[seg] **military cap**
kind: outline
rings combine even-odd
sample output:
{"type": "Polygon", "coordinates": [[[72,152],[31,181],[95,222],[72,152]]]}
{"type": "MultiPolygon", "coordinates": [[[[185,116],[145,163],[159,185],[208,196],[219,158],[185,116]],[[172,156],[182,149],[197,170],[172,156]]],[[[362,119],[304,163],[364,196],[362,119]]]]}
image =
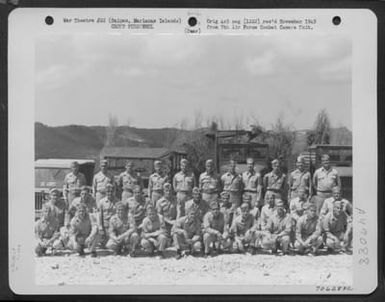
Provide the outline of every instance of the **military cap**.
{"type": "Polygon", "coordinates": [[[339,186],[335,186],[332,188],[332,192],[339,191],[337,192],[341,192],[341,188],[339,186]]]}
{"type": "Polygon", "coordinates": [[[107,166],[108,165],[108,161],[103,159],[103,160],[100,161],[100,166],[102,167],[103,166],[107,166]]]}
{"type": "Polygon", "coordinates": [[[79,166],[79,163],[76,161],[72,161],[71,164],[71,166],[79,166]]]}
{"type": "Polygon", "coordinates": [[[78,205],[77,203],[76,209],[77,207],[77,211],[83,209],[81,210],[85,210],[86,212],[87,208],[86,205],[83,203],[79,203],[78,205]]]}
{"type": "Polygon", "coordinates": [[[250,201],[251,200],[251,196],[247,193],[244,193],[242,196],[243,201],[247,200],[250,201]]]}
{"type": "Polygon", "coordinates": [[[336,206],[342,207],[342,202],[340,201],[334,201],[333,208],[338,207],[336,206]]]}
{"type": "Polygon", "coordinates": [[[166,190],[171,190],[172,189],[172,185],[170,183],[166,183],[163,185],[163,189],[166,190]]]}
{"type": "Polygon", "coordinates": [[[246,162],[249,163],[254,163],[254,159],[249,157],[249,158],[246,159],[246,162]]]}
{"type": "Polygon", "coordinates": [[[278,163],[278,165],[280,161],[278,160],[280,159],[275,159],[271,161],[271,165],[272,164],[278,163]]]}
{"type": "Polygon", "coordinates": [[[248,203],[242,203],[240,207],[241,211],[243,209],[250,209],[250,207],[248,203]]]}
{"type": "Polygon", "coordinates": [[[183,163],[188,164],[188,160],[184,158],[182,159],[181,159],[180,163],[182,164],[183,163]]]}
{"type": "Polygon", "coordinates": [[[305,191],[307,194],[307,188],[304,186],[299,186],[298,189],[298,191],[305,191]]]}
{"type": "Polygon", "coordinates": [[[194,207],[190,207],[187,212],[187,216],[188,215],[192,213],[197,214],[198,213],[198,209],[194,207]]]}
{"type": "Polygon", "coordinates": [[[279,199],[275,201],[275,206],[278,207],[284,207],[284,202],[280,199],[279,199]]]}
{"type": "Polygon", "coordinates": [[[115,204],[116,209],[120,208],[124,208],[125,210],[126,207],[122,201],[120,201],[115,204]]]}
{"type": "Polygon", "coordinates": [[[127,160],[125,164],[125,166],[133,166],[134,162],[133,164],[133,161],[129,160],[127,160]]]}
{"type": "Polygon", "coordinates": [[[297,163],[305,163],[305,158],[304,157],[300,155],[300,156],[297,157],[297,163]]]}
{"type": "Polygon", "coordinates": [[[321,156],[321,160],[329,160],[330,158],[328,154],[324,154],[321,156]]]}
{"type": "Polygon", "coordinates": [[[216,209],[220,207],[218,201],[214,200],[210,202],[210,209],[216,209]]]}
{"type": "Polygon", "coordinates": [[[220,197],[223,198],[228,198],[230,196],[229,192],[225,191],[223,191],[220,193],[220,197]]]}
{"type": "Polygon", "coordinates": [[[49,203],[45,203],[44,205],[43,203],[42,210],[49,209],[50,212],[52,212],[52,208],[50,204],[49,203]]]}
{"type": "Polygon", "coordinates": [[[161,163],[163,162],[159,160],[155,160],[154,162],[154,166],[159,165],[163,164],[161,163]]]}
{"type": "Polygon", "coordinates": [[[140,185],[136,185],[133,187],[133,191],[139,190],[140,192],[142,189],[140,185]]]}
{"type": "Polygon", "coordinates": [[[212,164],[215,162],[211,159],[207,159],[205,163],[206,165],[208,164],[212,164]]]}
{"type": "Polygon", "coordinates": [[[109,190],[113,190],[113,185],[109,183],[109,184],[106,185],[105,190],[108,191],[109,190]]]}
{"type": "Polygon", "coordinates": [[[57,188],[54,188],[50,189],[49,193],[51,194],[55,193],[60,194],[60,192],[57,188]]]}
{"type": "Polygon", "coordinates": [[[193,195],[194,193],[197,194],[199,193],[200,195],[201,192],[199,188],[198,187],[194,187],[192,190],[193,195]]]}

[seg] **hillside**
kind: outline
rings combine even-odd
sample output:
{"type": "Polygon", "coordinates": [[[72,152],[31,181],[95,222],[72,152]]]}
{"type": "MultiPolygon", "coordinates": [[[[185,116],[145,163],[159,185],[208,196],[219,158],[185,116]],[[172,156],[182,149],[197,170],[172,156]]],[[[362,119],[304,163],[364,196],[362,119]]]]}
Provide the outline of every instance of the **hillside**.
{"type": "MultiPolygon", "coordinates": [[[[91,158],[98,159],[101,149],[110,141],[114,146],[151,147],[170,147],[178,149],[184,141],[184,135],[190,132],[173,128],[153,129],[147,129],[125,126],[121,126],[114,129],[101,126],[85,126],[73,125],[56,127],[52,127],[39,123],[35,123],[35,159],[44,158],[91,158]]],[[[352,143],[352,135],[351,131],[344,127],[339,128],[333,128],[331,132],[331,144],[342,145],[352,143]]],[[[296,131],[296,140],[293,149],[294,154],[302,151],[307,148],[306,141],[306,130],[296,131]]]]}

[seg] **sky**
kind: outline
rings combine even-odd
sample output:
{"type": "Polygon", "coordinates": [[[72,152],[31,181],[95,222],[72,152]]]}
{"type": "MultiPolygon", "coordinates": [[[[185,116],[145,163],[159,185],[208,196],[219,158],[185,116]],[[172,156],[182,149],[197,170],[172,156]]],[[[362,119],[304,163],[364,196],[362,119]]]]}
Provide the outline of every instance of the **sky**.
{"type": "Polygon", "coordinates": [[[36,121],[52,126],[75,124],[80,125],[107,125],[110,116],[117,117],[119,124],[145,128],[173,127],[183,125],[191,128],[196,115],[202,115],[205,120],[215,117],[230,125],[240,119],[245,125],[258,123],[268,128],[280,117],[285,123],[299,130],[311,128],[319,111],[326,108],[333,127],[345,126],[351,129],[352,124],[351,87],[351,60],[352,52],[351,41],[348,37],[339,35],[313,35],[299,34],[187,36],[183,35],[114,35],[81,34],[75,35],[42,35],[36,42],[36,84],[35,97],[36,121]]]}

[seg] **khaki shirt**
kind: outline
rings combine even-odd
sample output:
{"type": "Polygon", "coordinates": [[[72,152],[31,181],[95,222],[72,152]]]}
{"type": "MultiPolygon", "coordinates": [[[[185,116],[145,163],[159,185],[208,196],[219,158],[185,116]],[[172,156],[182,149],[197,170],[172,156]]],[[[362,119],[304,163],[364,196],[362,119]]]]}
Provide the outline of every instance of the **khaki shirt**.
{"type": "Polygon", "coordinates": [[[180,217],[182,216],[181,213],[181,205],[178,205],[175,197],[171,195],[170,199],[166,199],[165,197],[160,198],[157,202],[156,206],[158,214],[162,215],[164,217],[169,220],[175,220],[180,217]]]}
{"type": "Polygon", "coordinates": [[[64,179],[64,189],[68,192],[74,193],[75,191],[75,189],[80,189],[81,187],[86,185],[86,179],[84,174],[80,172],[79,171],[76,175],[72,172],[71,172],[67,174],[64,179]]]}
{"type": "Polygon", "coordinates": [[[314,174],[313,177],[313,182],[315,186],[317,191],[324,192],[332,192],[332,188],[335,186],[341,186],[341,182],[338,173],[334,168],[329,168],[331,169],[327,170],[323,167],[317,169],[314,174]]]}
{"type": "Polygon", "coordinates": [[[232,225],[230,229],[230,232],[236,236],[244,236],[248,230],[252,228],[254,226],[255,220],[252,214],[249,213],[245,219],[243,219],[242,215],[239,215],[234,218],[233,219],[232,225]]]}
{"type": "Polygon", "coordinates": [[[157,215],[154,221],[151,221],[148,216],[144,218],[142,224],[142,229],[143,233],[151,233],[157,231],[161,231],[162,234],[166,234],[167,233],[164,220],[162,216],[158,214],[157,215]]]}
{"type": "Polygon", "coordinates": [[[199,188],[202,189],[202,193],[211,194],[215,193],[219,193],[221,190],[221,183],[219,177],[216,173],[209,174],[206,172],[204,172],[200,175],[199,180],[199,188]]]}
{"type": "Polygon", "coordinates": [[[224,213],[219,212],[219,213],[218,217],[214,218],[213,212],[209,211],[211,212],[206,213],[203,219],[203,226],[204,232],[206,232],[210,234],[214,234],[218,231],[222,234],[226,231],[225,226],[226,226],[224,213]]]}
{"type": "Polygon", "coordinates": [[[205,202],[202,198],[199,203],[200,204],[195,203],[193,199],[191,199],[185,203],[185,210],[186,216],[189,212],[191,208],[192,209],[193,208],[198,210],[198,216],[200,221],[202,222],[203,220],[204,215],[209,211],[209,206],[206,201],[205,202]]]}
{"type": "Polygon", "coordinates": [[[109,225],[109,234],[116,235],[114,236],[119,236],[125,233],[129,230],[130,230],[134,231],[136,228],[134,220],[132,216],[130,215],[126,215],[128,216],[123,219],[119,218],[120,217],[116,214],[110,218],[109,225]]]}
{"type": "Polygon", "coordinates": [[[85,238],[88,237],[93,229],[95,230],[97,227],[94,221],[91,221],[89,214],[86,214],[84,218],[80,218],[77,214],[71,221],[70,226],[70,233],[73,235],[85,238]]]}
{"type": "Polygon", "coordinates": [[[242,180],[242,176],[239,174],[238,173],[232,174],[230,172],[226,172],[228,173],[223,174],[221,178],[223,189],[224,191],[241,193],[243,188],[242,180]]]}
{"type": "Polygon", "coordinates": [[[282,217],[278,216],[277,212],[268,220],[267,225],[265,230],[269,232],[271,234],[279,234],[283,232],[284,232],[285,235],[290,235],[292,229],[292,225],[291,216],[287,214],[286,214],[282,217]]]}
{"type": "Polygon", "coordinates": [[[263,180],[264,186],[266,190],[271,190],[276,192],[280,192],[282,194],[284,193],[286,185],[286,175],[283,173],[276,174],[272,172],[268,172],[264,177],[263,180]]]}
{"type": "Polygon", "coordinates": [[[307,200],[300,200],[300,198],[298,196],[290,201],[290,212],[292,217],[297,221],[304,213],[305,209],[305,205],[307,204],[307,200]]]}
{"type": "Polygon", "coordinates": [[[301,171],[297,169],[295,170],[289,174],[288,180],[288,184],[289,188],[291,191],[295,191],[299,188],[302,187],[306,188],[306,191],[309,192],[311,185],[311,177],[309,172],[307,171],[301,171]]]}
{"type": "Polygon", "coordinates": [[[108,227],[109,226],[109,222],[111,217],[116,214],[116,206],[117,200],[115,199],[109,200],[108,197],[103,197],[100,201],[99,205],[99,209],[103,219],[101,220],[103,224],[104,227],[108,227]]]}
{"type": "MultiPolygon", "coordinates": [[[[323,217],[329,213],[333,212],[334,204],[336,200],[335,201],[334,197],[330,197],[330,198],[325,199],[320,212],[323,217]]],[[[352,204],[347,200],[346,199],[342,199],[338,201],[340,201],[342,206],[342,211],[344,211],[348,216],[352,216],[353,212],[352,204]]]]}
{"type": "Polygon", "coordinates": [[[88,213],[93,213],[96,209],[97,208],[95,200],[92,196],[88,195],[87,195],[85,200],[83,202],[81,198],[82,197],[76,197],[72,202],[70,206],[69,205],[68,213],[72,219],[75,215],[78,205],[82,203],[86,206],[88,213]]]}
{"type": "Polygon", "coordinates": [[[50,239],[56,234],[58,234],[59,230],[59,222],[57,218],[53,216],[52,216],[47,219],[43,217],[38,220],[35,224],[35,234],[37,238],[42,239],[50,239]]]}
{"type": "Polygon", "coordinates": [[[121,191],[128,191],[133,192],[134,186],[139,185],[141,185],[142,181],[140,177],[136,176],[131,174],[126,171],[125,171],[121,173],[118,178],[118,186],[121,191]]]}
{"type": "Polygon", "coordinates": [[[135,221],[135,223],[137,227],[141,226],[142,222],[146,215],[146,202],[143,200],[142,199],[139,203],[135,198],[136,197],[132,197],[127,200],[128,208],[129,213],[131,214],[135,221]]]}
{"type": "Polygon", "coordinates": [[[271,207],[267,204],[263,206],[261,210],[260,221],[262,231],[263,230],[265,230],[267,226],[268,220],[273,216],[275,212],[275,208],[273,207],[271,207]]]}
{"type": "Polygon", "coordinates": [[[93,193],[96,194],[96,192],[100,192],[105,189],[108,184],[114,185],[114,178],[112,174],[108,172],[105,174],[103,174],[100,170],[98,173],[94,175],[93,182],[93,193]]]}
{"type": "Polygon", "coordinates": [[[245,191],[254,192],[256,193],[260,191],[262,187],[262,179],[260,174],[255,172],[251,173],[249,171],[245,171],[244,173],[243,171],[242,178],[243,186],[245,191]]]}
{"type": "Polygon", "coordinates": [[[347,216],[345,212],[341,211],[341,213],[338,217],[334,216],[334,212],[329,212],[322,221],[322,227],[325,233],[328,234],[330,233],[338,237],[339,236],[345,232],[347,228],[347,216]]]}
{"type": "Polygon", "coordinates": [[[150,174],[148,186],[149,192],[155,191],[159,191],[163,192],[163,185],[168,181],[168,177],[167,175],[163,176],[157,173],[150,174]]]}
{"type": "Polygon", "coordinates": [[[317,216],[311,219],[306,215],[304,215],[298,219],[296,227],[296,237],[305,240],[313,234],[319,236],[321,235],[321,231],[319,217],[317,216]]]}
{"type": "Polygon", "coordinates": [[[200,236],[202,233],[201,226],[201,222],[197,219],[192,220],[188,220],[188,216],[184,216],[176,220],[175,224],[171,231],[172,235],[173,234],[177,233],[178,230],[183,230],[187,232],[188,238],[186,239],[191,239],[196,235],[200,236]]]}
{"type": "Polygon", "coordinates": [[[195,175],[191,172],[187,172],[186,174],[181,171],[174,175],[173,181],[173,185],[175,192],[184,192],[191,193],[193,188],[196,186],[195,175]]]}

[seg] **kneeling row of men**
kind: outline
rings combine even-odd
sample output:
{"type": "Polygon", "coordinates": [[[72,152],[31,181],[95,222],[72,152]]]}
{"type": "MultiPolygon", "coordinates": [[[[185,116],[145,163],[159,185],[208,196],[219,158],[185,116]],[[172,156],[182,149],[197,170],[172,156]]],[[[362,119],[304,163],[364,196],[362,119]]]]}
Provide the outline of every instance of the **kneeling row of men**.
{"type": "Polygon", "coordinates": [[[246,198],[238,208],[234,208],[229,202],[229,196],[225,192],[221,194],[221,199],[211,202],[209,206],[200,198],[199,189],[194,190],[194,198],[183,205],[184,213],[181,217],[177,215],[179,205],[171,198],[167,198],[170,184],[164,184],[165,198],[161,199],[155,208],[151,203],[141,203],[141,188],[134,190],[135,195],[130,202],[114,201],[112,190],[107,190],[106,200],[102,200],[98,210],[94,210],[87,202],[87,198],[77,198],[67,210],[70,215],[73,211],[73,216],[65,226],[60,227],[54,197],[43,208],[43,216],[36,224],[35,230],[37,242],[36,247],[36,255],[43,255],[49,248],[54,252],[61,249],[69,249],[77,251],[80,255],[84,255],[84,248],[88,248],[92,256],[96,256],[96,249],[99,244],[118,254],[129,252],[130,256],[135,256],[140,247],[150,254],[159,254],[162,258],[166,248],[173,244],[177,251],[176,257],[180,258],[186,250],[192,253],[203,253],[207,256],[223,251],[236,252],[249,252],[254,255],[257,249],[271,250],[274,254],[279,250],[284,254],[288,253],[290,245],[300,253],[316,253],[324,243],[331,251],[349,250],[351,244],[352,230],[351,216],[346,211],[346,201],[332,200],[330,210],[317,215],[316,205],[302,199],[301,211],[296,211],[294,205],[288,212],[283,202],[272,195],[266,194],[266,203],[261,210],[257,207],[251,208],[251,202],[246,198]]]}

